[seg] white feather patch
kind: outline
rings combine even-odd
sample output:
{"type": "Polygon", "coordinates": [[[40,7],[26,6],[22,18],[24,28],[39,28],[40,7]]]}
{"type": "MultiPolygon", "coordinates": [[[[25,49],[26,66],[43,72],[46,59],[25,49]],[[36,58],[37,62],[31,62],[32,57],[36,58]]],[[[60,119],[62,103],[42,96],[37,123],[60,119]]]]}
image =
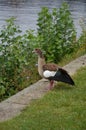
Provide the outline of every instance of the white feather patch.
{"type": "Polygon", "coordinates": [[[46,78],[48,78],[55,75],[56,73],[56,71],[51,71],[47,70],[43,72],[43,76],[46,78]]]}

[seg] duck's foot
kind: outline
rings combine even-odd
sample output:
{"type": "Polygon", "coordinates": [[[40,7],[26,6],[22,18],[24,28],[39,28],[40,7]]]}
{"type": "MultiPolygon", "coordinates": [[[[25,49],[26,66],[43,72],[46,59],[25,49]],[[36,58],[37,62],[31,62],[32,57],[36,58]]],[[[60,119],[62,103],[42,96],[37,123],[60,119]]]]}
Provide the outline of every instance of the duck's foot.
{"type": "Polygon", "coordinates": [[[49,85],[47,86],[46,90],[52,90],[54,87],[54,81],[51,80],[49,85]]]}

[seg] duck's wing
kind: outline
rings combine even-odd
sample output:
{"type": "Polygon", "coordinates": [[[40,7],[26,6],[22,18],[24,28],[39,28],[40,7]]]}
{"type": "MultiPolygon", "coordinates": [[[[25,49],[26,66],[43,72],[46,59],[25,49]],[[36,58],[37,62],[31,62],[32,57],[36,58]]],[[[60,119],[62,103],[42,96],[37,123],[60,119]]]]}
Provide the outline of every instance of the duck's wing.
{"type": "Polygon", "coordinates": [[[43,65],[43,71],[49,70],[50,71],[57,71],[58,67],[59,68],[57,64],[52,63],[48,63],[48,64],[43,65]]]}
{"type": "Polygon", "coordinates": [[[56,72],[57,72],[58,68],[57,64],[52,63],[48,63],[48,64],[43,65],[43,76],[46,78],[48,78],[52,76],[55,76],[56,72]]]}

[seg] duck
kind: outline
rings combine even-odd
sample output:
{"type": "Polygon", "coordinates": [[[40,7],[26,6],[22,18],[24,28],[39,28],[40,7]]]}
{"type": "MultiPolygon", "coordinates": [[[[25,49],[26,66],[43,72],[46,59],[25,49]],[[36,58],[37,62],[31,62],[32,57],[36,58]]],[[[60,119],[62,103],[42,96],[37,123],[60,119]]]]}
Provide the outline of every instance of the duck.
{"type": "Polygon", "coordinates": [[[49,82],[49,87],[47,88],[52,89],[54,85],[54,83],[55,81],[62,82],[66,83],[73,86],[74,85],[75,85],[74,81],[73,80],[66,70],[61,67],[60,68],[57,64],[53,63],[46,63],[45,58],[43,52],[40,48],[37,48],[33,50],[33,54],[34,53],[38,55],[38,72],[41,77],[46,79],[49,80],[50,84],[49,82]]]}

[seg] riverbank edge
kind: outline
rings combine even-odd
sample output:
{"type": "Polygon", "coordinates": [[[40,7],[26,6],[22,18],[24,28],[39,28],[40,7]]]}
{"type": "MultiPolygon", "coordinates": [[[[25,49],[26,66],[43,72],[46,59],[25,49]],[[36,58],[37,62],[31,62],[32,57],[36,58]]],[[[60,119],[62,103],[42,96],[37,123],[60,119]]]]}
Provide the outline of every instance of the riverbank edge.
{"type": "MultiPolygon", "coordinates": [[[[20,114],[24,108],[25,109],[29,104],[30,106],[31,101],[38,99],[42,97],[48,92],[47,87],[49,83],[48,80],[42,79],[40,80],[32,85],[31,85],[18,93],[5,100],[0,103],[0,122],[5,121],[14,117],[20,114]]],[[[78,58],[68,64],[63,67],[66,71],[67,70],[70,75],[71,75],[75,74],[78,69],[82,67],[86,66],[86,53],[85,55],[78,58]]]]}

